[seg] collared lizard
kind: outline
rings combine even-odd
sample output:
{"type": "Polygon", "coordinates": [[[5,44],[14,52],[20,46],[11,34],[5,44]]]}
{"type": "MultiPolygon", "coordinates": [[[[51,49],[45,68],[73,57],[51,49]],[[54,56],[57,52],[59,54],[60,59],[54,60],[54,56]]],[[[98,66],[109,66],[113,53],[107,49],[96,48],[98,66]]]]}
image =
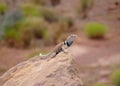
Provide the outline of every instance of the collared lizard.
{"type": "Polygon", "coordinates": [[[70,37],[69,35],[65,41],[60,43],[57,45],[56,46],[51,52],[45,55],[43,55],[40,53],[39,57],[40,55],[40,59],[54,58],[54,57],[61,52],[67,53],[68,52],[67,49],[68,48],[72,45],[75,40],[77,36],[78,35],[70,35],[70,37]]]}

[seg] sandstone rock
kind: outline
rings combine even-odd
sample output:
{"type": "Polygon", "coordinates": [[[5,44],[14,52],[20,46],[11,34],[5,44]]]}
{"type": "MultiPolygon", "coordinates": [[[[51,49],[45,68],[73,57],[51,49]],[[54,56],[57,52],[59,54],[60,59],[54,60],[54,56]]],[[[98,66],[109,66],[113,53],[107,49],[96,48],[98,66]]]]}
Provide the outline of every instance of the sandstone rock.
{"type": "Polygon", "coordinates": [[[40,61],[39,56],[37,56],[29,60],[19,64],[16,66],[7,71],[7,72],[0,77],[0,86],[81,86],[82,83],[79,76],[77,66],[74,61],[73,58],[73,57],[69,52],[68,54],[60,53],[60,54],[50,60],[41,60],[40,61]]]}

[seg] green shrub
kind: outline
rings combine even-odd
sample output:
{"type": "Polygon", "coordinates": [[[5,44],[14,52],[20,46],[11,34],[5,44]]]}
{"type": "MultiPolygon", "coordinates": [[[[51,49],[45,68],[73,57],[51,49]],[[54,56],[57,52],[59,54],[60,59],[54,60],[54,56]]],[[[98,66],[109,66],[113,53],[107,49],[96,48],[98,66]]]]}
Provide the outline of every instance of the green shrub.
{"type": "Polygon", "coordinates": [[[47,41],[49,36],[50,36],[48,30],[48,25],[44,20],[44,19],[37,17],[28,17],[22,22],[21,27],[21,32],[25,30],[26,30],[29,32],[24,35],[21,36],[25,36],[25,37],[22,38],[26,38],[26,36],[27,36],[30,40],[30,38],[37,40],[35,39],[40,39],[46,42],[49,42],[47,41]]]}
{"type": "MultiPolygon", "coordinates": [[[[62,32],[62,33],[67,32],[73,32],[77,30],[74,26],[74,22],[72,18],[70,17],[65,17],[67,18],[61,17],[59,17],[59,19],[58,23],[57,23],[59,27],[58,28],[63,31],[62,32]]],[[[60,31],[60,32],[61,32],[62,31],[60,31]]]]}
{"type": "Polygon", "coordinates": [[[87,9],[88,5],[88,0],[81,0],[81,10],[83,11],[87,9]]]}
{"type": "MultiPolygon", "coordinates": [[[[32,34],[32,38],[36,40],[36,39],[40,39],[44,41],[42,42],[46,42],[44,43],[45,45],[48,41],[50,36],[49,32],[50,33],[48,30],[48,26],[47,22],[43,21],[45,20],[37,17],[31,17],[33,18],[29,17],[24,20],[22,25],[21,26],[21,27],[23,30],[26,29],[30,30],[32,34]]],[[[42,44],[42,43],[41,42],[41,44],[42,44]]]]}
{"type": "Polygon", "coordinates": [[[21,31],[22,26],[21,28],[22,24],[22,21],[17,23],[13,26],[6,26],[5,29],[5,36],[4,37],[7,44],[8,45],[12,47],[17,47],[22,48],[27,47],[31,44],[30,43],[32,37],[29,29],[25,28],[24,27],[24,31],[23,28],[21,31]]]}
{"type": "Polygon", "coordinates": [[[120,86],[120,70],[117,70],[113,72],[110,77],[114,85],[115,83],[115,86],[120,86]]]}
{"type": "Polygon", "coordinates": [[[59,18],[57,13],[55,12],[50,8],[43,7],[37,6],[33,4],[25,4],[21,6],[21,8],[23,12],[24,15],[27,16],[33,16],[31,17],[36,16],[38,16],[43,18],[47,21],[50,22],[54,22],[58,21],[59,18]]]}
{"type": "Polygon", "coordinates": [[[94,85],[92,86],[106,86],[106,85],[102,83],[98,83],[94,85]]]}
{"type": "Polygon", "coordinates": [[[22,11],[25,16],[41,16],[41,15],[39,7],[33,4],[25,4],[21,5],[21,7],[22,11]]]}
{"type": "Polygon", "coordinates": [[[43,39],[47,37],[47,32],[46,28],[47,30],[46,26],[43,25],[42,27],[42,25],[38,28],[33,29],[34,37],[37,38],[43,38],[43,39]]]}
{"type": "Polygon", "coordinates": [[[16,47],[20,46],[21,49],[21,47],[25,48],[23,47],[28,47],[31,43],[32,39],[42,39],[46,41],[44,42],[49,42],[47,41],[50,35],[49,36],[48,27],[48,23],[43,19],[39,17],[34,17],[28,16],[30,17],[25,17],[25,18],[14,25],[10,26],[6,26],[5,29],[6,29],[5,32],[5,37],[6,43],[9,43],[7,44],[14,47],[18,46],[16,47]]]}
{"type": "Polygon", "coordinates": [[[22,28],[29,28],[32,32],[34,37],[37,38],[41,38],[45,39],[47,35],[47,27],[48,29],[47,24],[43,19],[35,17],[34,17],[32,18],[26,18],[22,25],[22,28]]]}
{"type": "Polygon", "coordinates": [[[6,30],[5,34],[5,38],[8,39],[12,38],[14,40],[19,40],[20,36],[18,30],[14,29],[9,29],[11,30],[6,30]]]}
{"type": "Polygon", "coordinates": [[[5,31],[5,36],[4,37],[7,44],[7,45],[12,47],[16,45],[16,44],[20,42],[21,38],[20,34],[18,30],[19,29],[17,29],[13,27],[14,28],[7,28],[5,31]]]}
{"type": "Polygon", "coordinates": [[[0,3],[0,14],[4,14],[4,13],[6,9],[7,8],[5,4],[0,3]]]}
{"type": "Polygon", "coordinates": [[[69,27],[72,27],[74,24],[72,19],[70,18],[68,18],[67,22],[69,27]]]}
{"type": "Polygon", "coordinates": [[[44,5],[48,3],[47,2],[50,0],[31,0],[32,2],[32,3],[40,5],[44,5]]]}
{"type": "Polygon", "coordinates": [[[23,44],[23,45],[21,46],[25,48],[30,46],[32,38],[32,32],[29,28],[25,28],[20,31],[21,40],[23,44]]]}
{"type": "Polygon", "coordinates": [[[21,32],[14,29],[13,29],[9,30],[9,31],[5,33],[5,40],[8,46],[12,47],[23,48],[29,47],[29,46],[31,42],[32,37],[30,31],[26,29],[23,31],[21,31],[21,32]]]}
{"type": "Polygon", "coordinates": [[[90,23],[86,24],[84,28],[85,30],[86,35],[90,38],[103,38],[105,35],[107,31],[107,27],[105,25],[98,23],[90,23]]]}
{"type": "Polygon", "coordinates": [[[59,17],[59,22],[58,20],[59,24],[64,23],[66,24],[68,28],[72,28],[70,27],[74,26],[74,22],[72,18],[68,17],[67,18],[61,17],[59,17]]]}
{"type": "Polygon", "coordinates": [[[42,8],[41,7],[41,12],[44,19],[49,22],[49,23],[58,21],[59,19],[59,18],[58,14],[51,9],[49,8],[44,8],[46,7],[42,8]]]}

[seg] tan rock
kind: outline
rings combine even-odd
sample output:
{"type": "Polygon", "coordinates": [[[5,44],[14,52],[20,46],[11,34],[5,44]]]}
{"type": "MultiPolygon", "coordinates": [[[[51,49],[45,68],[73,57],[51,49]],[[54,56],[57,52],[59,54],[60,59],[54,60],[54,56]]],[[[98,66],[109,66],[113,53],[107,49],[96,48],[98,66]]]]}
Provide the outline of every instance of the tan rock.
{"type": "Polygon", "coordinates": [[[82,83],[79,76],[77,66],[74,61],[72,56],[69,52],[69,54],[60,53],[60,54],[48,61],[49,60],[41,60],[40,61],[39,56],[37,56],[29,60],[19,64],[16,66],[7,71],[7,72],[0,77],[0,86],[81,86],[82,83]]]}

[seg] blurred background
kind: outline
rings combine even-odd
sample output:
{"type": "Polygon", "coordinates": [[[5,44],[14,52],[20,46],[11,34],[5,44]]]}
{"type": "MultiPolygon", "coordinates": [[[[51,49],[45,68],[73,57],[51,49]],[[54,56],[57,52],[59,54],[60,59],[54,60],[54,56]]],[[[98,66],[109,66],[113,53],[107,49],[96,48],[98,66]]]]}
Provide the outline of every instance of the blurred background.
{"type": "Polygon", "coordinates": [[[62,41],[71,34],[77,34],[78,37],[73,46],[69,50],[74,56],[77,64],[79,65],[80,71],[80,75],[85,83],[85,86],[120,86],[120,0],[0,0],[0,76],[10,68],[21,62],[33,57],[39,54],[40,52],[44,54],[48,53],[51,49],[55,47],[55,45],[62,41]]]}

